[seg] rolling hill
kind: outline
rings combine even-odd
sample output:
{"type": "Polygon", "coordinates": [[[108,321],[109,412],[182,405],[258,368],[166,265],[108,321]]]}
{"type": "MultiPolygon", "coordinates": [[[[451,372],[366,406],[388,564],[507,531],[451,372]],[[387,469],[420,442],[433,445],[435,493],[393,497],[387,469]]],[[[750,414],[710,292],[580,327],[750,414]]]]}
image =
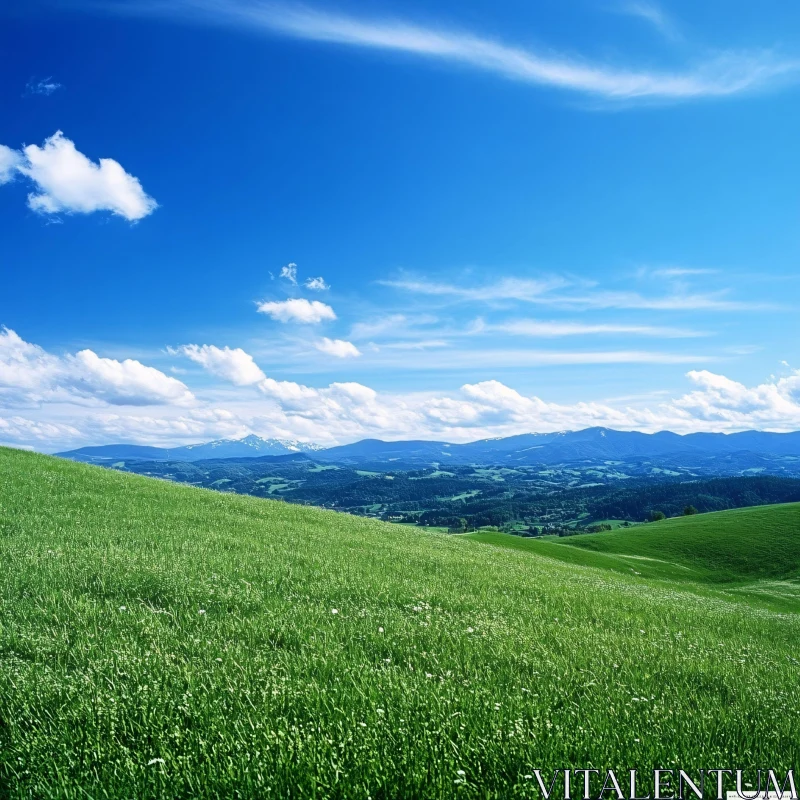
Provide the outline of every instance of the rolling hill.
{"type": "Polygon", "coordinates": [[[690,517],[681,517],[637,527],[610,532],[606,535],[591,534],[569,538],[568,545],[596,552],[666,560],[686,567],[703,576],[704,580],[718,582],[769,579],[788,579],[800,577],[800,502],[775,506],[744,508],[690,517]]]}
{"type": "MultiPolygon", "coordinates": [[[[718,563],[754,594],[729,595],[707,575],[722,556],[713,555],[696,582],[627,574],[552,557],[286,503],[208,491],[34,454],[0,449],[0,796],[77,798],[284,796],[403,798],[468,796],[531,797],[533,770],[591,766],[700,769],[710,764],[792,766],[799,760],[796,642],[800,639],[800,614],[773,612],[758,601],[754,591],[797,568],[791,542],[796,520],[793,510],[759,509],[758,522],[742,514],[728,515],[724,530],[742,553],[757,532],[765,531],[757,562],[775,541],[785,544],[770,555],[784,567],[744,573],[739,555],[718,563]]],[[[693,520],[648,525],[642,533],[665,532],[672,553],[696,564],[720,534],[693,520]]],[[[553,542],[551,548],[599,559],[613,555],[553,542]]],[[[625,539],[618,547],[640,552],[648,546],[625,539]]]]}
{"type": "Polygon", "coordinates": [[[624,573],[724,590],[737,596],[746,593],[771,606],[800,611],[800,502],[779,505],[745,508],[672,519],[598,534],[585,534],[561,538],[524,539],[506,534],[483,532],[470,534],[469,538],[486,543],[558,559],[568,563],[587,565],[624,573]]]}

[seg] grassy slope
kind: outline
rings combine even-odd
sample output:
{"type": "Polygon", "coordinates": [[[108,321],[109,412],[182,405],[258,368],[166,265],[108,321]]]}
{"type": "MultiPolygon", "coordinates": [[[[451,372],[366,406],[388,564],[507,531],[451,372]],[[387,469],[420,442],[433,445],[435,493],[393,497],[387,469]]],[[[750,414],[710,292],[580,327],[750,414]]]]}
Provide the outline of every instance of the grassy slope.
{"type": "Polygon", "coordinates": [[[0,797],[170,797],[273,796],[364,797],[534,796],[526,776],[533,768],[740,765],[786,768],[800,760],[794,719],[800,710],[795,647],[800,633],[800,618],[677,590],[671,586],[473,542],[287,504],[210,492],[0,448],[0,797]]]}
{"type": "Polygon", "coordinates": [[[559,538],[530,539],[496,533],[471,533],[470,538],[484,543],[555,558],[567,563],[596,567],[620,573],[692,585],[695,590],[718,589],[717,596],[728,596],[781,610],[800,610],[800,503],[731,510],[675,519],[608,532],[559,538]]]}
{"type": "Polygon", "coordinates": [[[602,553],[643,556],[668,560],[690,568],[704,580],[718,582],[763,579],[786,579],[800,576],[800,503],[754,507],[665,520],[647,525],[605,533],[569,537],[568,545],[602,553]]]}

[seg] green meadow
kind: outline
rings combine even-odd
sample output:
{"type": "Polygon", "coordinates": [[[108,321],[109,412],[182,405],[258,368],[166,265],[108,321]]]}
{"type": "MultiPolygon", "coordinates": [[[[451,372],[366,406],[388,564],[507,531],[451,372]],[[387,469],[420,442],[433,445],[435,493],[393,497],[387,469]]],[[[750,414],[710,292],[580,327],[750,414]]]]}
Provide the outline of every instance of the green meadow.
{"type": "Polygon", "coordinates": [[[325,798],[538,797],[531,771],[561,768],[791,768],[800,761],[797,731],[800,618],[796,613],[800,506],[778,506],[673,520],[590,536],[541,541],[496,534],[453,536],[270,500],[215,492],[0,448],[0,798],[151,798],[304,797],[325,798]]]}

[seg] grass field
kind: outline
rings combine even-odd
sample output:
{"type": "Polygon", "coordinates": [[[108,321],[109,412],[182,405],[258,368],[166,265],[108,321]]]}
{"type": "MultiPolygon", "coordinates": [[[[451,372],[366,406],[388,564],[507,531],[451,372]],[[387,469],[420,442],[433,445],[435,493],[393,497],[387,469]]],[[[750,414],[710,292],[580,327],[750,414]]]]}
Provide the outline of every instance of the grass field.
{"type": "MultiPolygon", "coordinates": [[[[533,768],[761,767],[786,770],[800,760],[797,732],[800,617],[767,609],[755,597],[758,585],[791,578],[798,512],[765,509],[756,528],[736,528],[747,516],[731,517],[725,535],[739,538],[736,556],[720,562],[700,517],[665,526],[682,561],[698,567],[705,551],[744,587],[741,564],[751,535],[767,528],[787,546],[774,555],[789,562],[763,570],[767,549],[753,541],[752,597],[726,598],[724,584],[606,570],[599,561],[622,556],[548,541],[550,552],[490,546],[467,536],[450,536],[273,501],[206,491],[21,452],[0,450],[0,797],[124,798],[299,797],[405,798],[538,796],[530,777],[533,768]],[[575,553],[571,563],[551,554],[575,553]]],[[[662,523],[618,534],[656,533],[662,523]]]]}
{"type": "Polygon", "coordinates": [[[778,506],[762,506],[705,514],[696,518],[690,517],[676,518],[608,533],[569,537],[569,545],[603,553],[665,559],[689,568],[704,581],[719,582],[765,579],[788,579],[800,577],[800,504],[787,504],[778,506]]]}
{"type": "Polygon", "coordinates": [[[779,610],[800,612],[800,503],[740,509],[674,519],[602,533],[563,537],[524,538],[500,533],[470,533],[469,538],[484,543],[556,559],[569,564],[589,566],[624,574],[669,582],[708,595],[735,600],[741,600],[779,610]]]}

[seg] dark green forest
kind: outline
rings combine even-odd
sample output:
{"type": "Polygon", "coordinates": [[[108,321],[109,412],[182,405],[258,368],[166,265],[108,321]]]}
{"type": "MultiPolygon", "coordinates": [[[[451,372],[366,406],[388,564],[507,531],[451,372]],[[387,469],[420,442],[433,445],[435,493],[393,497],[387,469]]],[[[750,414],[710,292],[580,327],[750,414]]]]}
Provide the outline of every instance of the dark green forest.
{"type": "Polygon", "coordinates": [[[144,461],[116,462],[112,467],[201,487],[328,508],[394,522],[441,528],[460,532],[490,527],[525,535],[567,535],[578,532],[602,530],[661,518],[680,516],[690,509],[700,513],[751,506],[800,501],[800,479],[764,475],[708,478],[654,468],[647,474],[628,474],[615,464],[566,465],[550,468],[465,466],[431,467],[388,471],[385,464],[370,469],[316,462],[304,455],[259,459],[224,459],[192,462],[144,461]]]}

